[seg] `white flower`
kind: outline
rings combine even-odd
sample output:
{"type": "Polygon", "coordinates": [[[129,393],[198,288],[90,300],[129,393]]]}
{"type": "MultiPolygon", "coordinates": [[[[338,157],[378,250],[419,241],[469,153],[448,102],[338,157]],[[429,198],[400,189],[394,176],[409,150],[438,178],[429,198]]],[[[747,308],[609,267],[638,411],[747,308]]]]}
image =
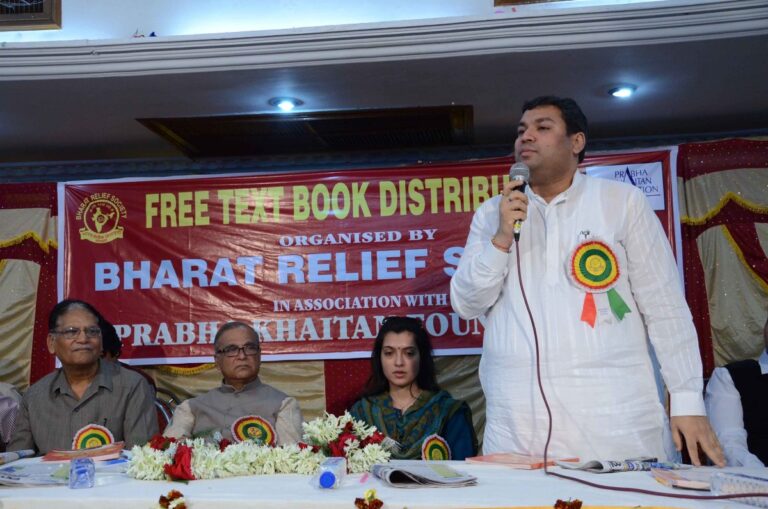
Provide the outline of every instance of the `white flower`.
{"type": "Polygon", "coordinates": [[[355,434],[363,440],[373,435],[378,429],[374,426],[368,426],[364,421],[354,420],[353,423],[353,429],[355,434]]]}
{"type": "MultiPolygon", "coordinates": [[[[340,425],[340,418],[326,412],[324,416],[302,424],[304,431],[303,439],[309,444],[323,446],[337,438],[341,432],[345,423],[340,425]]],[[[345,415],[349,415],[347,412],[345,415]]]]}
{"type": "Polygon", "coordinates": [[[132,456],[127,471],[128,475],[141,480],[160,480],[165,479],[165,475],[163,467],[173,457],[168,455],[166,451],[161,451],[155,450],[148,446],[141,447],[135,446],[131,449],[132,456]]]}
{"type": "Polygon", "coordinates": [[[384,449],[378,444],[371,444],[363,448],[350,449],[348,456],[348,466],[350,473],[360,473],[370,471],[373,465],[379,463],[385,463],[389,461],[390,457],[390,453],[384,449]]]}
{"type": "Polygon", "coordinates": [[[298,450],[296,454],[295,473],[305,475],[312,475],[316,473],[320,464],[326,457],[321,453],[313,453],[311,449],[306,448],[302,450],[298,450]]]}
{"type": "Polygon", "coordinates": [[[208,479],[215,478],[217,469],[219,452],[218,447],[212,444],[201,443],[203,444],[193,444],[193,449],[191,465],[194,476],[198,479],[208,479]]]}
{"type": "Polygon", "coordinates": [[[174,509],[178,506],[185,503],[184,497],[180,497],[178,498],[173,500],[169,503],[168,508],[169,509],[174,509]]]}

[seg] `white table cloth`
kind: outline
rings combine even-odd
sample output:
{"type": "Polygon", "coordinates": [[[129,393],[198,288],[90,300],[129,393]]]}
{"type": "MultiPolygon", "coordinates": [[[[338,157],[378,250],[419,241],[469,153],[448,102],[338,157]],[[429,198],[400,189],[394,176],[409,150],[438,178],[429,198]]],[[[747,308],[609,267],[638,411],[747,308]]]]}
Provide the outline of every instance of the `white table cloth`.
{"type": "MultiPolygon", "coordinates": [[[[402,509],[489,508],[537,506],[551,508],[556,500],[577,498],[583,501],[585,507],[604,506],[643,506],[693,508],[746,508],[751,507],[732,501],[700,501],[657,497],[632,493],[623,493],[597,489],[545,475],[542,470],[531,471],[515,470],[503,466],[466,464],[462,462],[450,462],[451,466],[478,477],[478,486],[465,488],[429,488],[407,489],[387,487],[371,476],[349,475],[339,489],[321,490],[312,486],[309,476],[285,475],[242,477],[213,480],[192,481],[188,483],[157,481],[138,481],[121,474],[97,474],[97,484],[94,488],[73,490],[65,486],[41,487],[0,486],[0,509],[52,508],[57,509],[147,509],[155,506],[159,497],[174,489],[182,492],[190,509],[218,508],[301,509],[352,509],[354,500],[370,488],[376,488],[377,496],[385,502],[384,509],[402,509]]],[[[707,493],[671,489],[659,484],[646,472],[602,474],[569,473],[592,481],[618,486],[628,486],[674,493],[703,494],[707,493]]],[[[768,476],[768,469],[723,469],[768,476]]]]}

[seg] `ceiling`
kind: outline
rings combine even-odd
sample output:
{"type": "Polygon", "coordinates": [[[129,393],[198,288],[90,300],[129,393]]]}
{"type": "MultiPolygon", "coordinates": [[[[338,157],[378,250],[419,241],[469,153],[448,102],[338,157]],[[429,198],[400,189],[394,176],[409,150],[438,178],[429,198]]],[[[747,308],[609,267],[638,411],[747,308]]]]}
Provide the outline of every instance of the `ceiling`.
{"type": "Polygon", "coordinates": [[[35,162],[184,157],[179,150],[136,120],[142,118],[275,113],[266,101],[280,94],[303,99],[302,111],[352,110],[427,106],[472,105],[474,120],[473,146],[511,145],[522,101],[541,94],[574,96],[590,119],[590,139],[608,143],[672,139],[686,135],[718,135],[724,133],[768,134],[768,6],[766,1],[739,0],[707,3],[703,8],[664,8],[602,13],[585,12],[520,19],[353,28],[344,30],[151,40],[5,46],[0,51],[0,178],[13,179],[35,162]],[[618,82],[638,85],[637,95],[628,101],[610,98],[606,91],[618,82]]]}

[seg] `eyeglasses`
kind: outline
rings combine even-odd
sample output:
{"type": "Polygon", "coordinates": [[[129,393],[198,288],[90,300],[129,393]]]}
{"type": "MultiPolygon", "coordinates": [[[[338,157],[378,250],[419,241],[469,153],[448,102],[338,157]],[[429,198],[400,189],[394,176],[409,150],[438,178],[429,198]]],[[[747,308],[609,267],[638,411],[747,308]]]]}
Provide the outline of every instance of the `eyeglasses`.
{"type": "Polygon", "coordinates": [[[247,356],[255,356],[260,352],[260,348],[258,344],[253,343],[249,343],[245,345],[240,347],[235,345],[230,345],[226,347],[220,349],[216,351],[216,354],[222,355],[226,357],[237,357],[241,351],[247,356]]]}
{"type": "Polygon", "coordinates": [[[101,337],[102,333],[100,327],[96,326],[82,328],[72,327],[64,329],[50,331],[51,334],[55,335],[67,340],[72,340],[78,337],[82,331],[87,339],[92,339],[101,337]]]}

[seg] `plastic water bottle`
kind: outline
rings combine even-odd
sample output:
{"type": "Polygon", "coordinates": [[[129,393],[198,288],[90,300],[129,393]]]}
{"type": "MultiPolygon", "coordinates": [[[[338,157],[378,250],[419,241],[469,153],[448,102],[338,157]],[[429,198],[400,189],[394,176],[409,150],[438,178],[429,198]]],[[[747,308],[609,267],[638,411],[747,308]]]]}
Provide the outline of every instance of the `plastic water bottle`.
{"type": "Polygon", "coordinates": [[[327,458],[320,464],[316,478],[316,485],[322,489],[330,489],[339,487],[347,471],[347,467],[346,458],[340,457],[330,457],[332,458],[327,458]]]}
{"type": "Polygon", "coordinates": [[[76,458],[71,460],[70,464],[69,487],[72,489],[93,488],[95,481],[95,468],[94,461],[90,458],[76,458]]]}

